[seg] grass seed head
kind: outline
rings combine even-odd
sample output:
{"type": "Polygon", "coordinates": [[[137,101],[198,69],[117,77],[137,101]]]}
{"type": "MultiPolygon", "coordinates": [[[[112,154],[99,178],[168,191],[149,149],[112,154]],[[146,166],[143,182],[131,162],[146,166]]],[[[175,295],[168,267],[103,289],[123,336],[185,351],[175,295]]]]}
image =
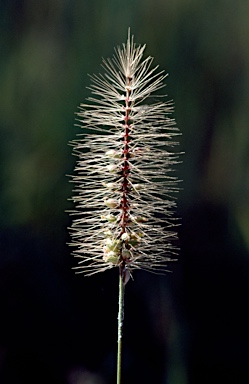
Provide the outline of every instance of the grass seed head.
{"type": "Polygon", "coordinates": [[[164,86],[165,73],[152,66],[153,57],[143,58],[145,45],[136,45],[129,32],[127,42],[116,49],[113,57],[103,61],[104,74],[91,76],[92,83],[90,89],[92,94],[87,103],[80,106],[79,119],[82,124],[82,137],[73,142],[75,152],[79,158],[73,178],[78,187],[73,198],[75,205],[75,218],[71,228],[72,244],[75,248],[73,254],[80,259],[77,271],[90,275],[115,267],[120,268],[127,281],[133,270],[141,269],[159,273],[165,271],[175,249],[171,242],[177,237],[172,227],[172,210],[175,206],[175,200],[171,195],[177,191],[176,185],[177,179],[172,173],[172,167],[177,161],[177,154],[171,150],[177,144],[174,139],[178,132],[174,120],[170,116],[173,110],[172,103],[163,101],[155,93],[164,86]]]}

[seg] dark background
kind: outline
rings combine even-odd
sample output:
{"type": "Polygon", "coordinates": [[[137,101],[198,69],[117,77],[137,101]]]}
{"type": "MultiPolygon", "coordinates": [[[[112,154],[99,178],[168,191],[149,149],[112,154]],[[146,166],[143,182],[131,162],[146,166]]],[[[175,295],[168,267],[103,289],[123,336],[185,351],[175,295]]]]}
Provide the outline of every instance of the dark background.
{"type": "Polygon", "coordinates": [[[136,43],[147,43],[146,55],[155,56],[155,63],[170,73],[166,92],[175,100],[175,117],[182,133],[180,150],[186,152],[177,168],[182,188],[179,195],[177,217],[181,217],[179,262],[170,265],[173,273],[158,277],[144,272],[136,272],[134,281],[127,284],[124,338],[123,383],[189,384],[222,383],[244,384],[249,382],[248,296],[249,292],[249,111],[249,2],[241,0],[173,0],[87,0],[1,0],[0,5],[0,186],[0,384],[52,383],[57,384],[107,384],[115,382],[117,335],[118,271],[114,270],[89,278],[74,274],[71,268],[75,263],[66,244],[69,240],[67,228],[72,220],[65,211],[71,208],[69,200],[72,186],[65,175],[73,172],[75,160],[67,143],[74,138],[79,130],[74,125],[74,112],[88,94],[89,74],[100,71],[101,57],[111,57],[114,47],[126,41],[128,26],[135,36],[136,43]]]}

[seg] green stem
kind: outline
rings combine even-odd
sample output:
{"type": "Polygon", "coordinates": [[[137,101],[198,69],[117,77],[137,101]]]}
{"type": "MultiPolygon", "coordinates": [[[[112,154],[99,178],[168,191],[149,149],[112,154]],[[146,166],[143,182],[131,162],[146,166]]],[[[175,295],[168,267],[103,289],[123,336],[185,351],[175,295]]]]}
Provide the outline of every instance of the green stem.
{"type": "Polygon", "coordinates": [[[122,351],[122,332],[123,328],[124,312],[124,294],[125,288],[123,280],[122,272],[120,269],[119,282],[119,302],[118,323],[118,341],[117,362],[117,384],[121,384],[121,371],[122,351]]]}

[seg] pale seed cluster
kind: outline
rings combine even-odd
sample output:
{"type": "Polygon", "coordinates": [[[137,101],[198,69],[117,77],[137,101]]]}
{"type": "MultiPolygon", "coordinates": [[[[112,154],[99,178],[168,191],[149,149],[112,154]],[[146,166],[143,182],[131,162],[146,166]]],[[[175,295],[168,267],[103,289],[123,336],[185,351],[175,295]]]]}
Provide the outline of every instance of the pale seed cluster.
{"type": "Polygon", "coordinates": [[[76,186],[73,199],[76,207],[75,214],[71,230],[72,244],[75,248],[73,254],[79,258],[79,271],[89,275],[118,266],[127,277],[133,269],[141,269],[159,272],[165,270],[170,257],[175,251],[171,242],[177,235],[171,228],[173,221],[171,217],[175,203],[171,193],[177,191],[175,185],[177,180],[172,174],[172,165],[177,161],[177,154],[169,151],[176,143],[171,140],[178,132],[174,120],[169,117],[172,112],[172,104],[153,100],[157,97],[153,93],[164,86],[163,81],[166,76],[163,72],[157,72],[157,67],[151,68],[153,58],[142,59],[145,46],[136,46],[129,33],[127,43],[116,49],[112,59],[103,60],[104,75],[92,76],[92,84],[90,88],[93,96],[88,99],[89,104],[82,104],[78,113],[83,130],[82,138],[73,142],[74,151],[79,158],[73,179],[76,186]]]}

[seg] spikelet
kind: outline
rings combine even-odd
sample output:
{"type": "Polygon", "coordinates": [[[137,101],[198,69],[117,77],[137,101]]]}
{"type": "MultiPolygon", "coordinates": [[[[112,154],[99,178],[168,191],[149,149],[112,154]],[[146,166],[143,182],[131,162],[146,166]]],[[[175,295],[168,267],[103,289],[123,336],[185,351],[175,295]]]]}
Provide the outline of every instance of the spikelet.
{"type": "Polygon", "coordinates": [[[127,280],[133,270],[140,269],[157,272],[164,272],[175,251],[172,240],[176,238],[171,217],[175,202],[169,193],[177,191],[176,185],[177,179],[171,175],[172,167],[177,161],[177,154],[167,150],[177,144],[171,140],[178,132],[174,119],[169,117],[173,110],[172,102],[162,102],[153,94],[164,86],[163,81],[167,75],[162,71],[157,71],[158,67],[151,68],[153,57],[142,58],[146,45],[136,45],[129,31],[127,43],[116,49],[113,57],[103,61],[104,75],[100,74],[91,76],[92,83],[90,89],[93,95],[87,99],[89,103],[80,105],[79,120],[83,127],[82,139],[73,140],[74,152],[79,158],[72,181],[76,184],[73,200],[75,204],[74,218],[71,229],[72,244],[75,248],[73,255],[80,259],[77,271],[89,275],[119,266],[127,280]],[[149,104],[151,94],[154,102],[149,104]]]}

